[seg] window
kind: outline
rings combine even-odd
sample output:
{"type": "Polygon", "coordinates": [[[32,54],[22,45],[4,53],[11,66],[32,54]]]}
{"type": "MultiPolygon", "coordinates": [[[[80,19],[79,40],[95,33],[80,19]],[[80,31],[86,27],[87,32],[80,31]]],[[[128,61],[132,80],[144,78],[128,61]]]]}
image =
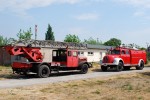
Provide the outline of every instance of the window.
{"type": "Polygon", "coordinates": [[[92,52],[88,52],[89,57],[90,56],[93,56],[95,54],[92,52]]]}
{"type": "Polygon", "coordinates": [[[73,56],[77,56],[77,52],[73,52],[73,56]]]}
{"type": "Polygon", "coordinates": [[[129,50],[126,50],[126,54],[129,54],[129,50]]]}
{"type": "Polygon", "coordinates": [[[21,56],[15,56],[15,60],[18,60],[16,61],[21,60],[21,56]]]}
{"type": "Polygon", "coordinates": [[[126,51],[122,50],[121,54],[125,54],[125,52],[126,51]]]}
{"type": "Polygon", "coordinates": [[[53,56],[56,57],[56,51],[53,51],[53,56]]]}
{"type": "Polygon", "coordinates": [[[66,56],[66,51],[61,51],[60,54],[62,56],[66,56]]]}
{"type": "Polygon", "coordinates": [[[120,54],[120,50],[112,50],[111,49],[110,54],[119,55],[120,54]]]}
{"type": "Polygon", "coordinates": [[[83,56],[84,54],[85,53],[81,51],[81,53],[79,50],[78,55],[83,56]]]}

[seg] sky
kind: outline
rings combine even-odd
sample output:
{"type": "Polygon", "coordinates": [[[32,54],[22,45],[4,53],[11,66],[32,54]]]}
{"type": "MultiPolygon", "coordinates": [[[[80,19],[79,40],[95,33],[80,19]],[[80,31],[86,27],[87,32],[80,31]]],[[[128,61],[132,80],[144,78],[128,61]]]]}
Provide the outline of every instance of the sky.
{"type": "MultiPolygon", "coordinates": [[[[47,30],[48,24],[50,24],[53,30],[55,37],[55,41],[63,41],[67,34],[74,34],[78,36],[82,40],[92,38],[103,42],[103,43],[107,41],[111,38],[115,38],[120,39],[122,43],[127,44],[134,43],[142,47],[147,47],[147,44],[150,44],[150,0],[0,0],[0,35],[8,38],[12,37],[17,39],[16,35],[20,29],[27,31],[31,26],[33,35],[35,32],[35,25],[39,26],[38,27],[37,32],[37,40],[45,40],[45,34],[47,30]]],[[[31,37],[34,39],[34,35],[31,37]]]]}

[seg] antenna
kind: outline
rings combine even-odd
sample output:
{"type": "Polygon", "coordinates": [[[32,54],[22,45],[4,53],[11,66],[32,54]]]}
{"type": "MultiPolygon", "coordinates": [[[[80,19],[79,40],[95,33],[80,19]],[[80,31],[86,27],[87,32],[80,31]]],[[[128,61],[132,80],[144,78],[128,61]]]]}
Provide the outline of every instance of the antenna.
{"type": "Polygon", "coordinates": [[[35,41],[37,38],[37,25],[35,25],[35,41]]]}

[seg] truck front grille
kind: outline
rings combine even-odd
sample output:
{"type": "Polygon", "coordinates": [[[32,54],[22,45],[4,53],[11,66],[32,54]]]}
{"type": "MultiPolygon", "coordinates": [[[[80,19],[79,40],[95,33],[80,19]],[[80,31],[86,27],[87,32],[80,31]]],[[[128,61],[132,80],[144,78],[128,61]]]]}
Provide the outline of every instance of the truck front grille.
{"type": "Polygon", "coordinates": [[[103,63],[107,63],[108,61],[108,57],[106,55],[103,59],[103,63]]]}

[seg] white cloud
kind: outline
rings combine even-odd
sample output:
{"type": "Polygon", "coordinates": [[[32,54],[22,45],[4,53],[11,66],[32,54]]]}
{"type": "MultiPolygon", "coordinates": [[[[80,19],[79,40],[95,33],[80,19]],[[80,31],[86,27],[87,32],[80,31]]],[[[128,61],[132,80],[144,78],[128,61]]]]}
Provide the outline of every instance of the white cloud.
{"type": "Polygon", "coordinates": [[[141,17],[145,16],[145,12],[141,11],[138,11],[134,13],[134,16],[141,17]]]}
{"type": "Polygon", "coordinates": [[[45,7],[50,5],[53,4],[57,4],[55,3],[60,4],[76,4],[80,2],[99,2],[104,0],[0,0],[0,10],[7,10],[5,9],[9,10],[7,9],[12,10],[27,10],[33,8],[41,7],[45,7]]]}
{"type": "Polygon", "coordinates": [[[135,7],[149,8],[150,8],[150,0],[113,0],[115,1],[129,4],[135,7]]]}
{"type": "MultiPolygon", "coordinates": [[[[27,16],[28,16],[27,11],[28,10],[35,8],[44,7],[51,6],[49,5],[56,4],[79,4],[77,3],[83,4],[88,2],[90,3],[94,2],[99,3],[97,2],[101,2],[104,0],[0,0],[0,11],[11,12],[15,13],[16,15],[27,16]]],[[[88,15],[89,18],[87,19],[94,19],[98,16],[93,15],[95,16],[91,15],[88,15]]],[[[85,19],[85,16],[84,15],[79,18],[84,19],[85,19]]]]}
{"type": "Polygon", "coordinates": [[[34,8],[42,7],[46,7],[53,4],[66,4],[64,3],[71,4],[75,4],[81,1],[82,0],[0,0],[0,11],[6,11],[4,12],[10,11],[17,14],[18,16],[18,14],[21,15],[27,15],[26,11],[31,9],[34,8]]]}
{"type": "Polygon", "coordinates": [[[97,20],[99,17],[99,15],[95,13],[84,13],[86,14],[82,14],[74,17],[78,20],[97,20]]]}

